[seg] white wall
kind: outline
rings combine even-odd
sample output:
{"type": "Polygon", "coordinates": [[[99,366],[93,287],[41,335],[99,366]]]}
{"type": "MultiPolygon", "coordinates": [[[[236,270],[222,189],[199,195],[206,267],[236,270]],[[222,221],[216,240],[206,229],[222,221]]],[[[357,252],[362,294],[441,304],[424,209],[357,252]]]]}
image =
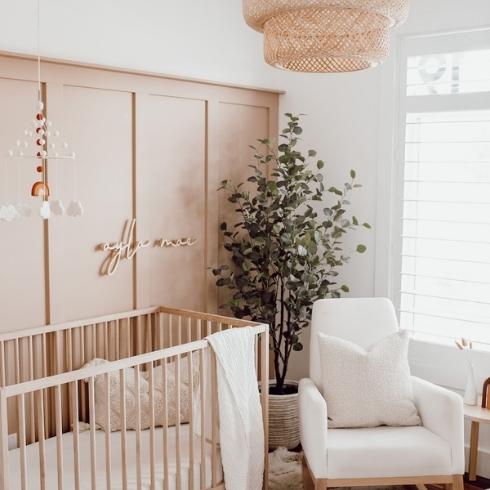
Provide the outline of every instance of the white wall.
{"type": "MultiPolygon", "coordinates": [[[[175,3],[168,0],[87,0],[82,2],[71,0],[40,0],[42,5],[41,20],[42,29],[41,50],[45,56],[256,86],[279,88],[287,91],[281,102],[281,110],[306,113],[304,120],[304,146],[315,148],[327,163],[325,171],[328,182],[341,186],[350,168],[355,168],[363,187],[352,199],[355,214],[374,225],[375,231],[362,233],[350,239],[347,247],[352,248],[361,240],[368,245],[368,250],[363,256],[356,256],[345,269],[342,278],[350,287],[352,296],[386,295],[388,291],[388,274],[390,250],[390,210],[393,151],[394,76],[396,67],[395,48],[386,64],[373,70],[345,74],[313,75],[290,73],[272,69],[262,61],[262,36],[248,28],[242,20],[240,0],[181,0],[175,3]]],[[[398,35],[453,30],[490,25],[490,6],[488,0],[412,0],[409,21],[398,31],[398,35]]],[[[30,53],[35,52],[35,0],[5,0],[0,3],[0,50],[30,53]]],[[[463,368],[454,356],[454,350],[430,345],[416,345],[412,350],[412,365],[415,372],[457,388],[464,383],[463,368]]],[[[307,351],[296,356],[290,373],[291,377],[301,377],[307,373],[307,351]]],[[[479,357],[481,372],[490,372],[488,357],[479,357]]],[[[482,447],[490,452],[490,434],[482,434],[482,447]]],[[[486,453],[488,466],[480,470],[490,475],[490,453],[486,453]]]]}
{"type": "MultiPolygon", "coordinates": [[[[41,0],[41,56],[178,75],[255,86],[284,89],[288,91],[281,101],[281,112],[289,111],[308,114],[304,119],[304,147],[317,149],[326,164],[325,172],[329,183],[340,185],[347,179],[350,168],[355,168],[364,187],[353,195],[353,207],[359,218],[374,224],[376,212],[376,173],[378,128],[381,69],[345,74],[297,74],[274,69],[265,64],[262,53],[262,36],[246,26],[243,20],[240,0],[207,0],[203,3],[192,0],[147,0],[139,2],[132,0],[88,0],[81,2],[70,0],[41,0]]],[[[24,53],[36,53],[36,0],[0,1],[0,50],[24,53]]],[[[359,240],[369,246],[364,256],[356,256],[345,269],[343,277],[355,296],[371,296],[374,291],[374,232],[364,232],[347,246],[354,249],[359,240]]],[[[301,377],[307,373],[307,349],[296,357],[291,370],[291,377],[301,377]]]]}

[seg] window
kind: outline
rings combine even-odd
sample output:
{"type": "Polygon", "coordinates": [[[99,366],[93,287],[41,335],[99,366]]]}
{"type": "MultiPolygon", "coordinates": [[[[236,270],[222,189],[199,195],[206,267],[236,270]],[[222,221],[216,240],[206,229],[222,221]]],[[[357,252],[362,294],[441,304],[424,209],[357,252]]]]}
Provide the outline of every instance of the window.
{"type": "Polygon", "coordinates": [[[401,70],[403,85],[400,107],[401,119],[400,158],[402,166],[401,245],[398,273],[398,302],[401,326],[423,336],[455,338],[464,336],[476,342],[490,344],[490,31],[407,39],[403,50],[401,70]]]}

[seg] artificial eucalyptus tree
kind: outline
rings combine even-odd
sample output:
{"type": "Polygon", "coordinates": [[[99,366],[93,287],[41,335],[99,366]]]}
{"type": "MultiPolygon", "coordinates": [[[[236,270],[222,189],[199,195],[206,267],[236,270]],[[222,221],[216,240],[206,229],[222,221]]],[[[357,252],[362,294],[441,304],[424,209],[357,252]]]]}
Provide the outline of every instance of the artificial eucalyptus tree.
{"type": "MultiPolygon", "coordinates": [[[[321,171],[325,162],[316,159],[316,151],[310,149],[305,157],[297,148],[302,130],[299,116],[287,113],[287,126],[280,134],[281,141],[275,152],[268,139],[259,139],[261,148],[251,147],[254,151],[255,164],[251,165],[251,176],[247,179],[252,190],[245,190],[245,183],[234,184],[225,179],[220,188],[228,192],[227,200],[236,206],[238,223],[221,223],[225,249],[231,253],[231,266],[223,265],[214,269],[218,286],[229,288],[232,294],[227,304],[236,317],[269,323],[274,358],[276,385],[270,393],[281,394],[289,392],[285,382],[291,351],[302,351],[301,332],[308,326],[314,301],[321,298],[336,297],[349,290],[347,286],[337,282],[338,271],[349,259],[349,252],[343,248],[345,234],[359,226],[370,228],[368,223],[360,224],[357,218],[347,213],[349,192],[361,186],[355,180],[355,170],[350,170],[350,180],[340,188],[326,185],[321,171]],[[307,161],[313,159],[314,166],[307,161]]],[[[360,243],[355,250],[362,254],[367,248],[360,243]]]]}

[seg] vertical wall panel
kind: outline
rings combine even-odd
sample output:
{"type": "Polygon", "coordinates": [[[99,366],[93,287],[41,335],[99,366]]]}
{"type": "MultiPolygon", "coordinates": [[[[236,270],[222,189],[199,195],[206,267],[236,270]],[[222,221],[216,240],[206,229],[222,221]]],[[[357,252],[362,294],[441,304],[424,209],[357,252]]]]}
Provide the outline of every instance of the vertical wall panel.
{"type": "Polygon", "coordinates": [[[9,223],[0,221],[0,331],[6,331],[40,325],[46,321],[45,310],[44,245],[43,223],[39,216],[39,201],[30,196],[31,186],[37,178],[35,159],[11,159],[7,157],[8,148],[16,148],[16,141],[30,139],[32,154],[32,139],[24,135],[24,129],[33,130],[32,122],[37,109],[37,85],[33,82],[16,80],[0,79],[0,103],[2,118],[0,133],[0,205],[21,202],[31,206],[33,215],[29,218],[9,223]]]}
{"type": "Polygon", "coordinates": [[[138,238],[154,240],[160,238],[175,239],[186,237],[197,238],[197,243],[191,247],[167,248],[152,247],[141,252],[138,258],[138,306],[163,304],[200,310],[204,309],[205,287],[205,150],[206,114],[204,101],[155,95],[148,95],[137,98],[137,136],[136,141],[137,163],[137,176],[136,181],[138,238]]]}
{"type": "Polygon", "coordinates": [[[228,260],[221,248],[219,222],[235,218],[233,208],[217,190],[221,179],[244,180],[249,175],[252,152],[249,147],[256,139],[276,134],[278,94],[219,85],[54,62],[43,62],[41,72],[45,89],[47,116],[63,134],[50,140],[60,152],[64,141],[69,143],[68,152],[75,151],[77,175],[75,180],[72,161],[50,161],[48,171],[53,199],[61,199],[66,208],[76,196],[83,204],[86,213],[81,217],[54,216],[46,223],[38,215],[40,201],[29,196],[31,184],[36,180],[35,163],[28,160],[19,166],[11,165],[5,174],[3,157],[31,122],[36,110],[36,65],[33,59],[0,55],[0,106],[3,112],[0,127],[0,204],[18,200],[16,192],[35,209],[32,217],[15,223],[0,222],[0,331],[18,329],[50,322],[54,323],[155,304],[215,311],[221,301],[210,268],[228,260]],[[143,240],[197,238],[195,246],[178,248],[148,248],[141,250],[131,262],[123,259],[113,277],[102,276],[100,268],[107,255],[95,248],[102,243],[120,241],[125,221],[137,217],[136,239],[143,240]],[[20,170],[17,186],[16,168],[20,170]]]}
{"type": "MultiPolygon", "coordinates": [[[[258,146],[257,139],[269,137],[270,133],[269,108],[242,104],[221,102],[214,106],[216,113],[212,122],[213,143],[217,149],[210,160],[210,165],[216,167],[210,174],[209,187],[208,191],[210,200],[209,233],[209,243],[208,268],[229,263],[229,255],[223,248],[223,236],[218,230],[219,224],[225,221],[229,223],[237,222],[236,206],[227,201],[225,191],[217,191],[221,181],[227,179],[236,184],[245,181],[244,190],[251,186],[245,182],[252,171],[248,165],[255,163],[250,145],[258,146]]],[[[214,288],[215,278],[209,271],[208,278],[208,309],[213,312],[222,305],[228,297],[228,290],[214,288]]]]}
{"type": "Polygon", "coordinates": [[[96,246],[102,242],[120,241],[124,222],[132,216],[132,94],[123,92],[70,86],[65,86],[60,90],[48,90],[48,114],[54,125],[64,129],[64,137],[59,142],[67,141],[70,145],[68,151],[76,151],[76,191],[74,185],[73,163],[65,160],[51,163],[49,171],[53,197],[60,196],[66,207],[73,197],[78,197],[84,206],[84,215],[76,218],[66,216],[50,218],[49,225],[51,288],[51,321],[58,322],[131,309],[133,305],[133,280],[132,265],[128,260],[121,261],[117,272],[112,276],[100,276],[100,269],[105,253],[96,250],[96,246]]]}

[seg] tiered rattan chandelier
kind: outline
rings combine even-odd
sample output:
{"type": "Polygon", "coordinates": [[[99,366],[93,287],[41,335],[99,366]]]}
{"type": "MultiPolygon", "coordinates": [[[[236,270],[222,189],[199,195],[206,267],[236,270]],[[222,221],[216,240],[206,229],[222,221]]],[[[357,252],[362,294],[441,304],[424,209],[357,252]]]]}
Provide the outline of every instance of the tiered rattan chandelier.
{"type": "Polygon", "coordinates": [[[408,0],[243,0],[244,17],[248,25],[264,34],[264,54],[266,62],[273,66],[299,72],[344,72],[364,69],[378,65],[386,59],[389,51],[389,33],[390,29],[404,22],[408,13],[408,0]]]}

